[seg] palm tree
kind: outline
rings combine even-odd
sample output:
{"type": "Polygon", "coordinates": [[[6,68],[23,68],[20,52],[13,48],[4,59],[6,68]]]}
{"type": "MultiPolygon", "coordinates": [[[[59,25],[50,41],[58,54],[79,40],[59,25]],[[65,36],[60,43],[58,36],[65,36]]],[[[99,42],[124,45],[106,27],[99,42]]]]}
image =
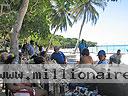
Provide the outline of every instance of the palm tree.
{"type": "Polygon", "coordinates": [[[51,24],[51,29],[55,29],[54,30],[53,34],[49,41],[48,46],[46,49],[46,53],[47,53],[49,48],[50,48],[53,38],[56,32],[56,31],[60,29],[60,31],[67,30],[67,26],[69,25],[70,26],[74,25],[73,24],[70,19],[70,14],[68,12],[70,6],[66,6],[70,3],[64,0],[53,0],[49,3],[51,3],[51,9],[49,9],[50,11],[48,16],[49,16],[51,24]]]}
{"type": "Polygon", "coordinates": [[[76,4],[72,11],[72,14],[74,14],[76,18],[76,20],[74,21],[80,20],[78,19],[82,17],[83,20],[81,26],[78,39],[76,44],[74,53],[75,53],[78,47],[79,42],[81,35],[83,27],[86,21],[86,23],[87,23],[91,21],[92,21],[92,24],[96,24],[97,21],[99,17],[99,13],[97,12],[96,8],[98,8],[98,7],[103,9],[103,11],[106,5],[106,0],[76,0],[76,4]]]}

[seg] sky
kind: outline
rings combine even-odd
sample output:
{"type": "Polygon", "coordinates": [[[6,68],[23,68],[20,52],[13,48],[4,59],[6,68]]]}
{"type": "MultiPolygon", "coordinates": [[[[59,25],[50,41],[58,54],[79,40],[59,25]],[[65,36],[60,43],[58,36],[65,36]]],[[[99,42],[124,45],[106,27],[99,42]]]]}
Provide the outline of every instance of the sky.
{"type": "MultiPolygon", "coordinates": [[[[81,39],[84,39],[88,41],[97,42],[99,46],[100,45],[117,45],[128,44],[128,0],[120,0],[117,2],[110,2],[107,6],[104,11],[99,11],[100,16],[99,17],[98,21],[97,21],[96,25],[92,25],[91,23],[85,24],[82,32],[81,39]]],[[[81,20],[74,24],[72,28],[68,27],[68,30],[65,32],[63,32],[57,31],[56,35],[61,35],[65,37],[66,38],[78,38],[78,36],[80,28],[82,22],[81,20]]]]}

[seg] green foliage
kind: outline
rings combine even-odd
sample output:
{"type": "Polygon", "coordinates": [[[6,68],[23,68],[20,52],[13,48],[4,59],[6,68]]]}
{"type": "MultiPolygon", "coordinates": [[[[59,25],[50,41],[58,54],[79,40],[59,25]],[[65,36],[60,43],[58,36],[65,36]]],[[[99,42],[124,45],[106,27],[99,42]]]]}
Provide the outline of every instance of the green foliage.
{"type": "Polygon", "coordinates": [[[21,6],[21,1],[23,0],[0,0],[0,3],[1,5],[4,4],[6,5],[3,5],[3,9],[1,9],[3,13],[4,14],[0,13],[3,15],[0,15],[0,31],[3,32],[3,31],[6,32],[4,31],[9,32],[11,30],[12,26],[15,22],[17,13],[19,9],[20,4],[21,6]]]}
{"type": "Polygon", "coordinates": [[[11,30],[12,26],[13,25],[15,21],[16,15],[15,13],[11,13],[13,14],[4,15],[0,16],[0,22],[1,20],[0,25],[0,33],[3,32],[1,33],[8,32],[11,30]]]}
{"type": "Polygon", "coordinates": [[[44,39],[48,37],[48,34],[50,34],[50,32],[48,24],[46,20],[43,16],[44,15],[40,16],[42,15],[35,15],[33,18],[31,15],[31,17],[27,14],[25,19],[24,20],[21,32],[20,36],[23,38],[26,37],[26,38],[30,36],[28,35],[31,35],[35,34],[39,36],[37,37],[40,37],[44,39]]]}
{"type": "Polygon", "coordinates": [[[97,10],[96,9],[96,8],[100,8],[104,10],[106,5],[107,4],[105,0],[77,0],[74,2],[76,2],[74,6],[72,11],[72,15],[76,16],[75,17],[75,21],[74,19],[75,22],[82,18],[86,20],[85,21],[84,24],[86,22],[87,23],[91,21],[93,23],[91,24],[96,24],[97,21],[99,17],[99,14],[97,10]]]}
{"type": "Polygon", "coordinates": [[[34,35],[38,37],[38,39],[41,38],[45,39],[49,36],[47,35],[50,34],[49,26],[48,23],[49,23],[47,19],[46,18],[45,14],[44,13],[43,1],[41,0],[37,1],[37,0],[32,1],[34,0],[30,0],[30,3],[27,14],[26,14],[23,24],[20,36],[22,38],[26,37],[26,38],[30,36],[30,35],[34,35]]]}
{"type": "MultiPolygon", "coordinates": [[[[88,41],[84,40],[84,44],[85,42],[88,46],[89,47],[93,47],[97,46],[97,42],[88,41]]],[[[81,41],[80,40],[80,42],[81,42],[81,41]]]]}
{"type": "Polygon", "coordinates": [[[77,40],[76,38],[64,38],[63,36],[57,35],[53,38],[55,39],[52,41],[52,46],[53,46],[57,45],[62,47],[63,48],[74,48],[77,40]]]}
{"type": "Polygon", "coordinates": [[[94,47],[97,46],[97,42],[95,42],[87,41],[87,45],[90,47],[94,47]]]}
{"type": "MultiPolygon", "coordinates": [[[[44,0],[30,0],[29,7],[26,15],[24,19],[23,25],[21,29],[20,35],[20,39],[26,38],[31,36],[29,35],[38,34],[38,38],[39,37],[44,39],[48,37],[48,34],[50,34],[49,25],[48,25],[49,23],[47,19],[46,20],[46,15],[44,13],[44,5],[43,7],[44,0]]],[[[0,33],[3,33],[7,32],[5,33],[10,32],[10,31],[15,22],[17,13],[22,2],[22,0],[2,0],[1,4],[9,4],[10,6],[10,13],[2,15],[1,17],[0,15],[0,33]]]]}
{"type": "Polygon", "coordinates": [[[69,2],[65,0],[53,0],[49,3],[51,3],[51,9],[49,9],[48,18],[49,18],[51,22],[50,21],[51,25],[51,29],[56,28],[56,29],[60,29],[61,31],[66,30],[67,30],[67,25],[72,26],[73,24],[71,20],[70,19],[70,14],[68,14],[69,8],[70,10],[69,2]]]}
{"type": "MultiPolygon", "coordinates": [[[[20,34],[20,42],[22,42],[24,38],[28,38],[32,39],[40,44],[40,45],[47,46],[50,39],[52,35],[50,32],[50,27],[52,28],[56,28],[61,30],[67,30],[67,25],[72,26],[73,24],[74,16],[81,18],[82,15],[83,17],[83,13],[86,6],[88,9],[86,15],[86,22],[90,21],[91,20],[95,23],[99,15],[95,8],[96,7],[92,5],[95,5],[101,7],[103,10],[104,8],[106,3],[104,2],[109,1],[118,1],[116,0],[30,0],[28,9],[24,19],[20,34]],[[87,7],[88,2],[88,1],[92,2],[87,7]]],[[[0,35],[1,37],[6,35],[10,32],[12,27],[15,23],[16,18],[17,14],[22,2],[22,0],[0,0],[0,4],[9,4],[9,7],[4,7],[3,11],[6,12],[7,10],[7,14],[4,14],[0,16],[0,35]],[[8,12],[9,10],[9,14],[8,12]]],[[[63,48],[67,47],[70,48],[75,46],[77,39],[75,38],[65,38],[62,36],[55,36],[55,37],[52,43],[53,47],[55,45],[59,45],[63,47],[63,48]]],[[[88,45],[90,46],[94,46],[97,44],[94,42],[90,42],[89,40],[88,45]]]]}
{"type": "MultiPolygon", "coordinates": [[[[76,38],[64,38],[63,36],[57,35],[53,38],[55,39],[52,41],[52,46],[56,46],[54,45],[61,46],[63,48],[74,48],[76,44],[77,40],[76,38]]],[[[93,47],[97,45],[97,44],[98,43],[89,41],[85,41],[83,42],[87,42],[86,43],[89,47],[93,47]]]]}
{"type": "Polygon", "coordinates": [[[12,11],[18,11],[21,5],[22,1],[23,0],[1,0],[0,3],[1,4],[9,4],[10,6],[9,10],[12,11]]]}

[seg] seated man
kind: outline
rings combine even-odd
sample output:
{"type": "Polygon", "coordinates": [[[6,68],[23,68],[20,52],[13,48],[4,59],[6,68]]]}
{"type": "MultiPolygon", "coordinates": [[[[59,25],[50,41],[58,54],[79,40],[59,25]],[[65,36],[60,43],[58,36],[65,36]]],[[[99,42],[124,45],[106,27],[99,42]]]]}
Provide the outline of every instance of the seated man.
{"type": "Polygon", "coordinates": [[[39,46],[39,54],[38,55],[45,57],[45,52],[42,46],[39,46]]]}
{"type": "MultiPolygon", "coordinates": [[[[97,62],[97,66],[99,65],[101,66],[99,66],[101,70],[106,72],[109,68],[108,61],[106,59],[106,52],[103,50],[101,50],[99,51],[97,57],[98,55],[99,61],[97,62]]],[[[95,67],[96,67],[96,66],[95,65],[95,67]]]]}
{"type": "Polygon", "coordinates": [[[118,52],[116,53],[115,53],[111,56],[110,57],[109,61],[110,59],[110,62],[108,63],[112,64],[113,63],[120,64],[121,62],[121,58],[122,54],[121,56],[121,50],[120,49],[116,51],[118,52]]]}
{"type": "Polygon", "coordinates": [[[83,48],[82,55],[80,58],[80,64],[93,64],[93,60],[91,56],[90,57],[89,49],[85,48],[84,50],[83,48]]]}
{"type": "Polygon", "coordinates": [[[106,59],[106,54],[104,50],[101,50],[99,51],[97,57],[98,55],[99,60],[98,64],[108,64],[108,61],[106,59]]]}
{"type": "Polygon", "coordinates": [[[30,56],[31,58],[35,53],[34,46],[34,42],[35,41],[31,40],[29,45],[28,43],[26,46],[28,53],[30,56]]]}
{"type": "Polygon", "coordinates": [[[58,50],[61,49],[57,46],[55,46],[54,49],[54,53],[52,53],[51,58],[51,60],[55,60],[58,64],[65,64],[66,62],[66,58],[64,54],[62,54],[64,53],[58,50]]]}

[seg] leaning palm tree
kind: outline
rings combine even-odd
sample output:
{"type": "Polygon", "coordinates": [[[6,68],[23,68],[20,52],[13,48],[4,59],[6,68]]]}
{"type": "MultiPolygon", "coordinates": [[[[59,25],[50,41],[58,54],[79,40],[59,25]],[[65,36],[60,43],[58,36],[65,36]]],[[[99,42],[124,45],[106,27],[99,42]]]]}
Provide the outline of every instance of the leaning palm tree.
{"type": "Polygon", "coordinates": [[[70,14],[68,12],[70,6],[67,6],[68,2],[67,2],[64,0],[51,0],[51,6],[49,7],[52,7],[48,10],[49,12],[48,17],[49,15],[48,19],[49,17],[51,24],[51,29],[53,30],[54,29],[53,35],[51,37],[49,41],[48,46],[46,49],[46,55],[50,47],[54,36],[56,32],[56,31],[60,29],[60,31],[67,30],[67,27],[68,25],[71,26],[73,25],[70,19],[70,14]]]}
{"type": "Polygon", "coordinates": [[[91,21],[92,21],[92,24],[96,24],[97,21],[99,17],[99,15],[96,9],[97,8],[99,7],[100,8],[104,10],[104,9],[106,5],[106,0],[76,0],[76,2],[75,0],[76,4],[72,11],[72,14],[74,14],[76,18],[76,21],[80,19],[79,18],[83,17],[82,18],[83,20],[81,26],[78,39],[75,47],[74,53],[76,53],[76,51],[78,47],[79,42],[81,35],[83,27],[86,21],[86,23],[87,23],[91,21]]]}
{"type": "MultiPolygon", "coordinates": [[[[60,31],[64,30],[68,30],[67,29],[68,24],[70,26],[72,26],[72,23],[70,19],[70,14],[68,14],[69,6],[65,5],[69,3],[64,1],[66,0],[51,0],[51,5],[47,11],[49,11],[48,18],[51,20],[49,20],[51,24],[51,29],[54,29],[54,31],[49,41],[48,45],[46,49],[46,55],[51,45],[53,39],[56,32],[56,31],[60,29],[60,31]]],[[[59,96],[58,89],[58,84],[54,84],[54,96],[59,96]]]]}

